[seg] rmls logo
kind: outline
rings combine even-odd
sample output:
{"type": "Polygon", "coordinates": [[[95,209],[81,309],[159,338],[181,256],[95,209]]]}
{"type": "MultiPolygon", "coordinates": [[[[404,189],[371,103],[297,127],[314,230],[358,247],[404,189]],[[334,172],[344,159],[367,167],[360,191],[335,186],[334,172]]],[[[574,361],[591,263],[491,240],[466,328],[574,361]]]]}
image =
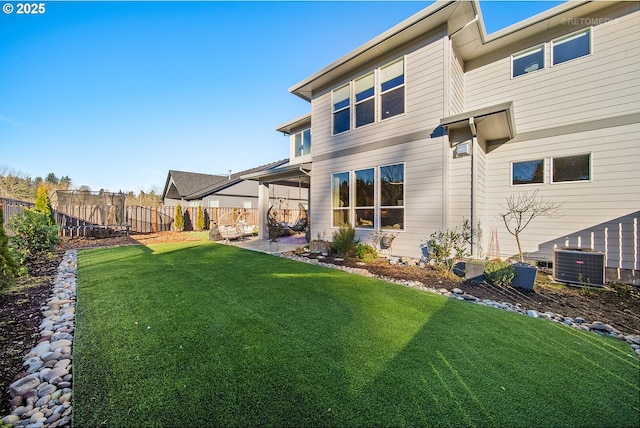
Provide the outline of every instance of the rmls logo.
{"type": "Polygon", "coordinates": [[[568,18],[561,21],[563,25],[582,26],[594,26],[609,23],[614,23],[618,20],[611,18],[568,18]]]}

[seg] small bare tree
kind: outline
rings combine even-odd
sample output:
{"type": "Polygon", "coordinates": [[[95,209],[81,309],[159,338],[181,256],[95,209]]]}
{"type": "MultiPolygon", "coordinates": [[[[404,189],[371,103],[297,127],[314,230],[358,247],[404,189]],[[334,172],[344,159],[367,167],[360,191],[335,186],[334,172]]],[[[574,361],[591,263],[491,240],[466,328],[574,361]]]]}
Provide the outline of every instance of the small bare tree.
{"type": "Polygon", "coordinates": [[[515,237],[519,253],[520,261],[524,263],[524,258],[521,245],[520,236],[522,232],[531,222],[534,218],[543,216],[546,217],[553,217],[560,214],[559,210],[560,204],[554,202],[546,201],[538,195],[538,190],[531,193],[525,192],[509,196],[505,205],[500,205],[504,212],[500,214],[509,233],[515,237]]]}

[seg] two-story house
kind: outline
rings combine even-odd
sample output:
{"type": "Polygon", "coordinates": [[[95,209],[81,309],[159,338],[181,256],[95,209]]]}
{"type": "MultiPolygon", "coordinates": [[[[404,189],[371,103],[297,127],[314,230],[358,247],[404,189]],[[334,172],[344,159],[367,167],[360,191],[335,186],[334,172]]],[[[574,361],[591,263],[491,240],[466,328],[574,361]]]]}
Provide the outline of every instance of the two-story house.
{"type": "Polygon", "coordinates": [[[499,250],[501,258],[517,254],[516,242],[506,229],[500,215],[509,196],[534,191],[545,200],[561,204],[560,217],[535,219],[522,234],[523,249],[531,258],[551,260],[554,247],[583,247],[605,252],[609,278],[637,282],[640,265],[640,167],[640,10],[638,2],[571,1],[487,36],[478,1],[439,1],[290,88],[291,93],[310,102],[311,113],[277,128],[291,136],[291,161],[284,174],[310,175],[311,236],[324,233],[329,237],[343,222],[355,226],[358,238],[365,243],[380,233],[394,234],[392,255],[421,257],[421,245],[432,232],[458,226],[467,218],[480,233],[472,248],[476,256],[483,257],[499,250]]]}

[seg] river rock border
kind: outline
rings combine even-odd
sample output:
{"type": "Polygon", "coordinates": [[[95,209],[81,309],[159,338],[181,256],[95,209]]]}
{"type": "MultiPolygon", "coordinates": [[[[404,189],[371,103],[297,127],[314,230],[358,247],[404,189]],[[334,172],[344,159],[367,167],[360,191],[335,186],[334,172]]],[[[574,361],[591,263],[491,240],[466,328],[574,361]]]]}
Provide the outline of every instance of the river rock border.
{"type": "Polygon", "coordinates": [[[540,312],[535,310],[523,308],[521,304],[514,304],[506,302],[496,302],[489,299],[481,299],[466,293],[457,287],[451,290],[444,288],[438,289],[426,286],[418,281],[401,280],[372,274],[364,268],[352,268],[323,262],[319,259],[312,259],[297,255],[277,254],[293,260],[341,270],[348,272],[376,278],[386,281],[449,297],[458,300],[466,301],[507,311],[523,314],[533,318],[541,318],[553,322],[562,324],[585,331],[591,331],[603,335],[614,337],[627,342],[634,351],[636,356],[640,357],[640,335],[625,334],[611,325],[596,321],[588,322],[583,317],[570,318],[551,312],[540,312]]]}
{"type": "Polygon", "coordinates": [[[11,403],[12,413],[2,418],[2,422],[17,427],[39,428],[44,427],[53,428],[71,425],[72,399],[72,349],[75,325],[77,250],[70,250],[65,252],[52,284],[52,296],[42,308],[43,320],[39,327],[40,341],[23,359],[26,375],[9,386],[9,392],[12,398],[11,403]]]}

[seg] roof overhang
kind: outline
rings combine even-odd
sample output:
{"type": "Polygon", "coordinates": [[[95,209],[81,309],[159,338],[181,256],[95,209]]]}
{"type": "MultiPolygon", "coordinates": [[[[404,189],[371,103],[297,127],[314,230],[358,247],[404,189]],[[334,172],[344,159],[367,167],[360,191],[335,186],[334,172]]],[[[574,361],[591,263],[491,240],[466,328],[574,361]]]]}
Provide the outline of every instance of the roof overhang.
{"type": "Polygon", "coordinates": [[[290,121],[277,127],[275,131],[281,132],[287,135],[291,134],[293,130],[296,130],[305,127],[311,127],[311,112],[304,115],[290,121]]]}
{"type": "Polygon", "coordinates": [[[289,88],[290,92],[309,102],[316,92],[352,75],[383,57],[409,44],[444,25],[461,59],[465,62],[477,60],[498,51],[521,44],[534,37],[561,29],[566,29],[568,19],[578,17],[593,16],[603,9],[614,5],[611,1],[572,0],[491,34],[487,34],[478,0],[456,0],[452,1],[438,1],[385,32],[297,84],[289,88]]]}
{"type": "MultiPolygon", "coordinates": [[[[462,1],[438,1],[358,48],[314,74],[290,88],[289,91],[305,100],[310,101],[315,90],[327,86],[374,61],[407,43],[420,37],[436,28],[445,24],[456,9],[470,9],[477,7],[477,2],[462,1]]],[[[476,15],[471,10],[470,14],[476,15]]]]}
{"type": "Polygon", "coordinates": [[[480,135],[488,143],[502,143],[510,140],[515,137],[516,132],[512,101],[471,111],[441,119],[440,125],[449,132],[465,128],[470,128],[473,135],[480,135]]]}
{"type": "Polygon", "coordinates": [[[240,177],[244,180],[249,180],[265,182],[280,182],[289,181],[297,183],[299,178],[309,178],[311,170],[311,163],[306,164],[286,165],[281,167],[254,172],[240,177]]]}

